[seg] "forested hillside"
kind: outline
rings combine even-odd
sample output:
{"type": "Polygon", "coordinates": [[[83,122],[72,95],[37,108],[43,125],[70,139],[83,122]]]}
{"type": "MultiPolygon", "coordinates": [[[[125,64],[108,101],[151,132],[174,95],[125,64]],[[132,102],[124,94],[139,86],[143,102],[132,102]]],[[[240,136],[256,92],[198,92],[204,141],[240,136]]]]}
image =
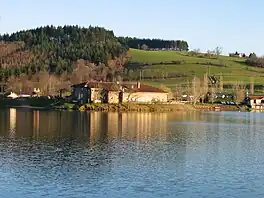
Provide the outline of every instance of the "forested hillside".
{"type": "Polygon", "coordinates": [[[121,79],[126,77],[127,66],[131,57],[131,52],[128,48],[138,48],[146,50],[165,50],[188,51],[188,44],[186,41],[178,40],[145,39],[125,37],[116,37],[113,32],[100,27],[91,27],[86,28],[77,26],[61,26],[57,27],[51,26],[46,26],[33,29],[20,31],[10,34],[0,35],[0,81],[8,84],[8,90],[19,92],[22,91],[27,92],[34,87],[40,88],[48,94],[56,92],[63,88],[68,88],[72,84],[78,83],[89,80],[112,81],[121,79]]]}
{"type": "Polygon", "coordinates": [[[24,31],[20,31],[9,35],[7,34],[0,36],[1,43],[0,48],[1,68],[26,67],[26,71],[30,68],[33,72],[40,70],[46,70],[60,74],[65,71],[68,72],[72,71],[72,63],[80,59],[84,59],[96,64],[102,63],[107,64],[108,60],[119,56],[129,50],[125,46],[120,44],[112,31],[105,30],[104,28],[97,27],[81,28],[77,26],[67,26],[61,27],[48,26],[24,31]]]}
{"type": "Polygon", "coordinates": [[[77,83],[82,81],[91,79],[98,80],[112,80],[122,75],[124,65],[129,59],[127,46],[120,43],[113,32],[100,27],[95,27],[83,28],[76,26],[66,26],[62,27],[47,26],[29,30],[21,31],[15,33],[2,35],[0,37],[0,78],[1,82],[6,82],[13,87],[22,79],[28,81],[22,85],[41,81],[39,76],[46,76],[50,75],[62,81],[61,77],[64,77],[63,81],[67,81],[71,83],[77,83]]]}
{"type": "Polygon", "coordinates": [[[178,40],[171,40],[153,39],[147,39],[143,38],[143,39],[138,38],[124,37],[120,37],[118,38],[120,42],[121,43],[130,48],[141,49],[146,50],[165,49],[171,49],[179,51],[187,51],[189,50],[189,46],[187,42],[188,41],[178,40]]]}

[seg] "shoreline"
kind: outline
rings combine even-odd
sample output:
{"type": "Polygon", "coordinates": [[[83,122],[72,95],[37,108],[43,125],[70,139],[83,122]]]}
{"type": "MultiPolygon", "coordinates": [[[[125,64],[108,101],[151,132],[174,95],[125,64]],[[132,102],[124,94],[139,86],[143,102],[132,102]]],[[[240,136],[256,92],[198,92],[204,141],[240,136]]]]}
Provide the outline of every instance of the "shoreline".
{"type": "Polygon", "coordinates": [[[188,111],[193,111],[197,110],[206,111],[249,111],[249,108],[247,106],[229,105],[203,103],[189,104],[191,103],[157,103],[153,104],[141,103],[121,103],[117,104],[101,103],[97,103],[85,104],[81,106],[70,103],[63,101],[57,102],[56,106],[52,100],[48,106],[47,100],[42,105],[42,101],[36,102],[18,104],[20,103],[4,103],[0,104],[1,107],[6,108],[32,109],[33,110],[50,110],[73,111],[81,111],[79,112],[88,111],[114,112],[165,112],[188,111]]]}
{"type": "Polygon", "coordinates": [[[73,105],[66,104],[61,106],[55,107],[52,109],[59,110],[75,110],[83,112],[84,111],[92,111],[113,112],[166,112],[187,111],[203,110],[212,111],[248,111],[248,110],[245,106],[227,105],[212,104],[200,103],[193,105],[195,104],[186,104],[182,103],[174,104],[139,104],[134,103],[118,104],[103,104],[97,103],[99,104],[85,104],[78,108],[73,106],[73,105]]]}

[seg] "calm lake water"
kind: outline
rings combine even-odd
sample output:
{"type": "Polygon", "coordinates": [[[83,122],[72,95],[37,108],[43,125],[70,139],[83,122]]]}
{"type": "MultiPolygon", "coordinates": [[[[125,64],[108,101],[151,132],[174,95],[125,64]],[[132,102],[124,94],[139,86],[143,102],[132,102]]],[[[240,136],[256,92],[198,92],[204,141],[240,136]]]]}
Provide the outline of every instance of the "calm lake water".
{"type": "Polygon", "coordinates": [[[260,113],[228,112],[204,112],[152,113],[108,113],[94,112],[90,113],[70,112],[43,112],[19,109],[8,109],[0,111],[0,197],[12,198],[21,197],[79,197],[150,197],[206,197],[215,198],[230,197],[235,198],[264,197],[264,153],[264,114],[260,113]]]}

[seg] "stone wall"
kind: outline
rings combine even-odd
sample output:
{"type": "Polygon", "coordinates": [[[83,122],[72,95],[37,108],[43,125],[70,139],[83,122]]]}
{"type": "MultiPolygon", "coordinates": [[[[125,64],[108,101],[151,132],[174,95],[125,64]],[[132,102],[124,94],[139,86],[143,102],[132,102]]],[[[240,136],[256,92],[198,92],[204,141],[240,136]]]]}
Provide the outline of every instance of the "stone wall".
{"type": "Polygon", "coordinates": [[[101,99],[101,94],[102,88],[91,88],[91,102],[97,103],[101,103],[102,102],[101,99]]]}

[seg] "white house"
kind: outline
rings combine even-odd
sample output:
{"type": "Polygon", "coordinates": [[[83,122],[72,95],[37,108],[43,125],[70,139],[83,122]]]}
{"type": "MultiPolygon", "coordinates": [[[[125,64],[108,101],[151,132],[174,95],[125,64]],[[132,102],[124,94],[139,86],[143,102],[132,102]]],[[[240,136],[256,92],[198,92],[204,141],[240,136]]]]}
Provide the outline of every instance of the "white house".
{"type": "Polygon", "coordinates": [[[254,109],[263,109],[264,111],[264,96],[249,96],[251,108],[254,109]]]}

